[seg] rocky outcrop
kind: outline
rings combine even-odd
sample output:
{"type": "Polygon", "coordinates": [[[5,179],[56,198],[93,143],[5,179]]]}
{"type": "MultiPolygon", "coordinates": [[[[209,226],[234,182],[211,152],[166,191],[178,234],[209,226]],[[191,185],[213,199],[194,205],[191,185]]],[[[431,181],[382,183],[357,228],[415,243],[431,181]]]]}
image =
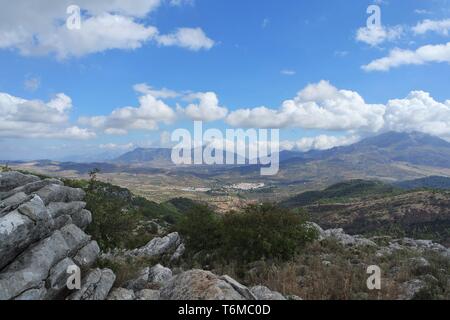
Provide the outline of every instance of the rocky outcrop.
{"type": "Polygon", "coordinates": [[[272,291],[266,287],[260,286],[249,288],[241,284],[237,281],[227,275],[221,276],[216,275],[211,272],[197,269],[181,272],[173,277],[171,270],[159,264],[153,267],[149,267],[142,270],[137,278],[125,284],[125,288],[114,289],[110,294],[108,300],[287,300],[284,296],[277,292],[272,291]]]}
{"type": "Polygon", "coordinates": [[[17,172],[2,172],[0,176],[0,300],[18,299],[23,300],[58,299],[105,299],[113,285],[115,277],[111,270],[96,270],[88,272],[83,278],[81,290],[70,292],[67,287],[67,281],[70,276],[67,269],[76,266],[82,270],[89,270],[96,260],[100,251],[98,244],[94,241],[83,231],[90,223],[92,219],[91,213],[85,209],[86,204],[82,201],[85,195],[84,190],[65,187],[61,181],[53,179],[41,179],[32,175],[28,175],[17,172]]]}

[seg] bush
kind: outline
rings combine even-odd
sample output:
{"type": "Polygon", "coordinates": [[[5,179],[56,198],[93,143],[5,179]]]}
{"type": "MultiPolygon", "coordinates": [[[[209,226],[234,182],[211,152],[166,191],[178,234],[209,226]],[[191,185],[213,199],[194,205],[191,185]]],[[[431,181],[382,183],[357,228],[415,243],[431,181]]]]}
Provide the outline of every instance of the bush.
{"type": "Polygon", "coordinates": [[[177,229],[185,239],[187,247],[194,253],[207,251],[220,259],[242,263],[264,259],[290,259],[303,248],[305,244],[317,238],[316,231],[306,227],[306,216],[303,212],[297,213],[268,204],[248,206],[243,212],[232,212],[221,218],[205,207],[198,207],[193,209],[180,220],[177,229]]]}
{"type": "Polygon", "coordinates": [[[224,242],[221,250],[225,258],[232,260],[237,259],[245,261],[253,261],[261,259],[280,259],[285,260],[291,258],[303,248],[305,244],[317,238],[316,231],[306,227],[306,216],[303,212],[297,213],[269,204],[263,205],[253,205],[246,208],[243,213],[231,213],[223,218],[222,235],[224,242]]]}
{"type": "Polygon", "coordinates": [[[214,250],[219,246],[220,236],[220,218],[206,206],[198,205],[190,209],[179,221],[176,226],[177,231],[182,235],[185,240],[188,250],[194,253],[205,250],[214,250]]]}

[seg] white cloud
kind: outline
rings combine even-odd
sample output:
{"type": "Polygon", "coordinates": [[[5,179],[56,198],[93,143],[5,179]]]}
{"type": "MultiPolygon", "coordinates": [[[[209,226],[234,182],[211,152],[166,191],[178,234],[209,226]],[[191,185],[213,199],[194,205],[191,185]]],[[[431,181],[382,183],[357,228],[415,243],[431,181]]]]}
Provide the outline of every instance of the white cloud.
{"type": "Polygon", "coordinates": [[[155,89],[152,87],[144,83],[140,83],[133,86],[133,89],[137,92],[143,94],[149,94],[158,99],[163,99],[176,98],[180,96],[180,93],[177,92],[166,88],[159,89],[155,89]]]}
{"type": "Polygon", "coordinates": [[[387,57],[375,60],[362,67],[366,71],[387,71],[393,68],[405,65],[420,65],[432,62],[445,62],[450,63],[450,42],[446,44],[436,45],[429,45],[423,46],[414,51],[411,50],[393,49],[387,57]]]}
{"type": "Polygon", "coordinates": [[[160,127],[157,125],[161,122],[166,123],[170,123],[174,121],[176,116],[175,111],[161,100],[159,100],[150,94],[145,94],[139,98],[139,107],[127,107],[116,109],[109,115],[105,116],[83,117],[78,120],[82,124],[98,130],[103,130],[105,134],[120,135],[127,134],[129,130],[156,130],[160,127]]]}
{"type": "Polygon", "coordinates": [[[413,28],[413,32],[416,34],[424,34],[428,32],[435,32],[443,35],[448,36],[450,28],[450,19],[438,20],[431,20],[427,19],[419,23],[414,27],[413,28]]]}
{"type": "Polygon", "coordinates": [[[39,55],[54,54],[61,59],[73,56],[77,57],[113,49],[125,49],[130,50],[138,48],[151,41],[160,43],[159,38],[175,39],[171,43],[168,39],[166,45],[178,45],[193,50],[198,50],[199,46],[206,49],[211,48],[213,41],[207,37],[201,29],[182,29],[181,34],[165,36],[160,35],[156,27],[145,25],[143,19],[160,6],[162,0],[137,0],[133,1],[123,0],[79,0],[75,3],[83,9],[81,28],[77,30],[70,30],[65,26],[65,21],[69,16],[66,12],[67,7],[74,4],[69,0],[43,0],[38,1],[18,0],[3,3],[0,12],[0,49],[16,49],[23,55],[39,55]]]}
{"type": "Polygon", "coordinates": [[[99,145],[100,150],[101,149],[108,150],[120,150],[122,151],[131,150],[136,146],[132,143],[124,144],[106,143],[108,144],[103,144],[99,145]]]}
{"type": "Polygon", "coordinates": [[[39,100],[28,100],[20,98],[4,93],[0,93],[0,137],[19,138],[53,138],[76,139],[87,139],[95,137],[95,133],[86,129],[69,125],[69,113],[72,107],[72,102],[71,98],[61,93],[56,95],[53,99],[48,102],[43,102],[39,100]]]}
{"type": "Polygon", "coordinates": [[[208,38],[204,32],[201,28],[179,28],[176,32],[171,34],[158,36],[156,40],[160,45],[167,46],[177,46],[188,49],[194,51],[198,51],[202,49],[208,50],[212,48],[215,43],[212,39],[208,38]]]}
{"type": "Polygon", "coordinates": [[[383,116],[385,109],[384,105],[367,104],[364,100],[357,92],[345,90],[339,90],[326,81],[322,81],[318,83],[309,85],[301,91],[298,94],[294,99],[284,101],[279,109],[275,110],[264,107],[249,109],[241,109],[230,113],[225,122],[233,126],[238,127],[273,128],[282,128],[291,127],[309,129],[338,130],[359,130],[373,132],[379,131],[383,124],[383,116]]]}
{"type": "Polygon", "coordinates": [[[338,136],[321,135],[313,137],[305,137],[300,139],[296,141],[285,141],[281,142],[281,148],[285,150],[297,150],[305,152],[312,150],[327,150],[335,147],[342,146],[350,145],[359,141],[360,137],[355,135],[345,136],[338,136]]]}
{"type": "Polygon", "coordinates": [[[429,93],[422,91],[413,91],[405,99],[396,99],[390,100],[387,104],[385,119],[385,129],[397,131],[418,131],[442,137],[450,140],[450,100],[443,102],[439,102],[432,98],[429,93]]]}
{"type": "Polygon", "coordinates": [[[368,44],[372,46],[377,46],[387,41],[394,41],[398,39],[403,35],[404,31],[402,26],[398,26],[390,27],[378,26],[380,27],[365,27],[358,29],[356,36],[356,40],[368,44]]]}
{"type": "Polygon", "coordinates": [[[180,111],[193,120],[200,121],[204,121],[208,122],[222,119],[226,117],[228,113],[228,109],[219,105],[219,101],[217,95],[213,92],[207,92],[203,93],[194,93],[187,96],[187,99],[194,100],[198,100],[198,103],[192,103],[187,106],[184,110],[180,108],[180,111]]]}

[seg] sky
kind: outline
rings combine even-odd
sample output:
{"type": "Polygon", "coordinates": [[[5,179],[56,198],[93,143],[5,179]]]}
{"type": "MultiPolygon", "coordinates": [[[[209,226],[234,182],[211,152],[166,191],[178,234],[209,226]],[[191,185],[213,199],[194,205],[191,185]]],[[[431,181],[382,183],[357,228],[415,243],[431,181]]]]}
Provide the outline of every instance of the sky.
{"type": "Polygon", "coordinates": [[[119,154],[137,147],[170,147],[170,135],[177,128],[192,128],[194,120],[203,121],[205,128],[279,128],[283,148],[304,151],[351,144],[365,137],[389,131],[422,131],[450,141],[450,0],[244,0],[113,0],[59,0],[0,0],[0,160],[88,158],[119,154]],[[80,23],[78,28],[76,10],[71,5],[80,7],[80,23]]]}

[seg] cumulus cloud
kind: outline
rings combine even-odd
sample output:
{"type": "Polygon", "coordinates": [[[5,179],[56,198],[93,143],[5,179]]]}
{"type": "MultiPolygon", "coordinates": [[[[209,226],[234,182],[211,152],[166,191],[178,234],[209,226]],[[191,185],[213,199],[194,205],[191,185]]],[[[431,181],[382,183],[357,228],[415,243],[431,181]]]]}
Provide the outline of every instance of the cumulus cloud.
{"type": "Polygon", "coordinates": [[[193,120],[198,121],[204,121],[208,122],[222,119],[226,117],[228,113],[228,109],[219,105],[219,100],[217,96],[214,92],[207,92],[203,93],[194,93],[187,96],[186,98],[192,100],[198,100],[198,103],[192,103],[187,106],[184,110],[180,109],[186,116],[193,120]]]}
{"type": "Polygon", "coordinates": [[[299,95],[293,99],[284,101],[279,109],[276,110],[265,107],[261,107],[250,109],[240,109],[230,113],[226,120],[227,123],[235,127],[274,128],[285,128],[290,127],[308,129],[337,130],[358,130],[372,132],[380,130],[383,125],[383,115],[385,111],[385,106],[374,104],[367,104],[364,100],[357,92],[346,90],[339,90],[333,86],[327,81],[321,81],[318,83],[309,85],[297,94],[299,95]]]}
{"type": "Polygon", "coordinates": [[[95,137],[95,133],[87,129],[69,125],[69,113],[72,108],[72,99],[66,95],[61,93],[56,95],[52,100],[45,102],[38,100],[28,100],[10,95],[6,93],[0,93],[0,137],[17,138],[48,138],[87,139],[95,137]]]}
{"type": "Polygon", "coordinates": [[[207,50],[212,48],[215,43],[212,39],[208,38],[202,29],[198,28],[179,28],[176,32],[171,34],[158,36],[156,40],[160,45],[167,46],[177,46],[189,49],[190,50],[197,51],[203,49],[207,50]]]}
{"type": "Polygon", "coordinates": [[[103,116],[85,117],[80,118],[79,121],[82,124],[97,130],[103,130],[104,133],[109,134],[120,135],[127,134],[129,130],[157,130],[159,122],[170,123],[175,120],[176,115],[173,109],[162,101],[150,94],[145,94],[139,98],[139,107],[127,107],[115,109],[110,115],[103,116]]]}
{"type": "Polygon", "coordinates": [[[404,31],[403,27],[401,26],[388,27],[382,26],[374,26],[372,27],[365,27],[358,29],[356,36],[356,40],[370,45],[371,46],[377,46],[387,41],[394,41],[398,39],[403,35],[404,31]]]}
{"type": "Polygon", "coordinates": [[[414,28],[413,26],[413,32],[416,34],[424,34],[428,32],[435,32],[443,35],[448,36],[450,28],[450,19],[438,20],[433,20],[427,19],[423,21],[418,23],[414,28]]]}
{"type": "Polygon", "coordinates": [[[443,102],[436,101],[429,93],[422,91],[413,91],[405,99],[396,99],[390,100],[387,104],[385,119],[385,130],[404,131],[418,131],[441,137],[446,139],[450,139],[450,100],[443,102]]]}
{"type": "Polygon", "coordinates": [[[180,93],[176,92],[176,91],[165,88],[160,89],[156,89],[152,87],[145,83],[141,83],[133,86],[133,89],[137,92],[143,94],[149,94],[158,99],[163,99],[176,98],[180,96],[180,93]]]}
{"type": "Polygon", "coordinates": [[[36,1],[22,0],[3,3],[0,13],[0,49],[16,49],[23,55],[38,55],[55,54],[60,60],[72,56],[77,57],[112,49],[136,49],[151,41],[164,45],[177,45],[191,50],[208,49],[212,47],[213,41],[207,37],[200,28],[195,29],[181,28],[177,34],[165,36],[160,34],[157,27],[145,25],[143,19],[161,4],[162,0],[138,0],[134,1],[116,0],[111,1],[103,0],[94,1],[86,0],[80,0],[76,3],[82,10],[82,21],[80,29],[70,30],[66,27],[65,21],[69,16],[66,11],[67,7],[73,4],[70,0],[53,1],[49,0],[36,1]]]}
{"type": "Polygon", "coordinates": [[[359,141],[360,137],[356,135],[344,136],[319,135],[314,137],[305,137],[300,139],[296,141],[283,141],[281,144],[281,148],[285,150],[296,150],[305,152],[312,150],[327,150],[335,147],[342,146],[350,145],[359,141]]]}
{"type": "Polygon", "coordinates": [[[375,60],[366,65],[362,66],[363,70],[368,71],[388,71],[392,68],[398,67],[404,65],[420,65],[433,62],[440,63],[445,62],[450,63],[450,41],[446,44],[434,45],[429,45],[423,46],[414,51],[410,50],[394,49],[390,52],[388,56],[375,60]]]}

